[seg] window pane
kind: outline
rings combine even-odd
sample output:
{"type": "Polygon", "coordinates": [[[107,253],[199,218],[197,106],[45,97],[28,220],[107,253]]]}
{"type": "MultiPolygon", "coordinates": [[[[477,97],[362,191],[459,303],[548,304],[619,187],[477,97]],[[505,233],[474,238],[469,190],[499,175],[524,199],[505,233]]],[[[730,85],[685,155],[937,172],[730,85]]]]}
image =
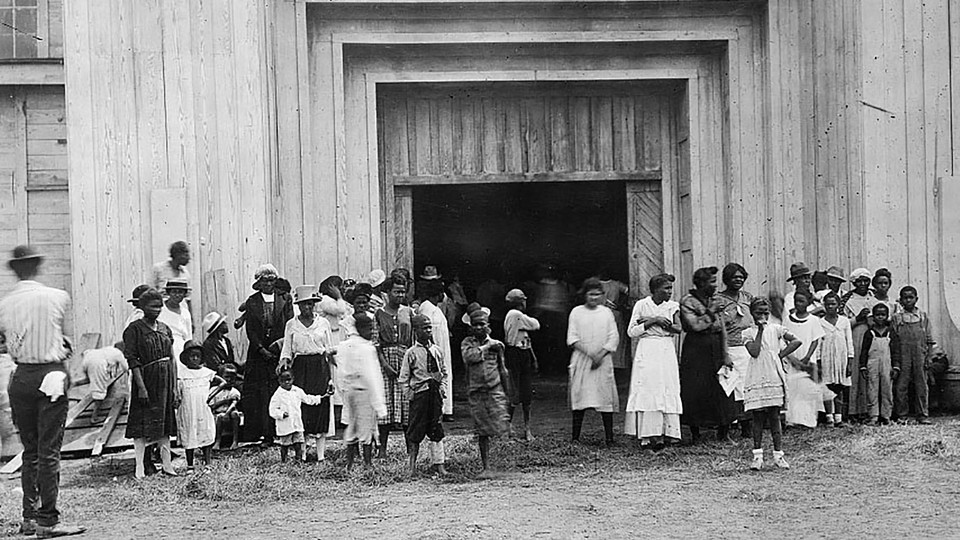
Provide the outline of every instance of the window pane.
{"type": "Polygon", "coordinates": [[[37,27],[37,9],[16,9],[14,17],[14,25],[19,32],[33,35],[36,33],[37,27]]]}
{"type": "Polygon", "coordinates": [[[0,7],[11,6],[13,5],[13,0],[0,0],[0,7]]]}
{"type": "Polygon", "coordinates": [[[37,6],[37,0],[16,0],[14,5],[21,6],[37,6]]]}
{"type": "Polygon", "coordinates": [[[12,32],[11,26],[12,28],[14,25],[14,21],[13,16],[14,10],[10,9],[0,9],[0,29],[5,32],[12,32]]]}
{"type": "Polygon", "coordinates": [[[15,53],[17,58],[33,58],[37,57],[38,49],[36,40],[31,36],[19,33],[15,35],[15,53]]]}
{"type": "Polygon", "coordinates": [[[13,58],[13,41],[12,34],[5,34],[0,31],[0,59],[4,59],[13,58]]]}

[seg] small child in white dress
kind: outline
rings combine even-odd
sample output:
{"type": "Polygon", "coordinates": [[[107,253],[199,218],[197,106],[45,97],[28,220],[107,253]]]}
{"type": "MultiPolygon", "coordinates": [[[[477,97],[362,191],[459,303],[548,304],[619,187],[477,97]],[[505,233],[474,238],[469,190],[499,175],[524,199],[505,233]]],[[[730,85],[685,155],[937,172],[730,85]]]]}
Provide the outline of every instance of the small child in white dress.
{"type": "Polygon", "coordinates": [[[800,425],[812,428],[817,426],[818,414],[825,411],[824,400],[835,398],[834,394],[815,379],[818,373],[820,352],[819,345],[825,334],[819,319],[809,313],[808,309],[812,302],[812,294],[804,290],[797,290],[794,294],[795,307],[793,312],[785,315],[783,326],[802,342],[802,346],[787,358],[787,399],[789,403],[786,412],[786,425],[800,425]]]}
{"type": "Polygon", "coordinates": [[[269,414],[276,422],[276,432],[275,443],[280,447],[281,461],[285,463],[290,447],[293,447],[297,463],[302,460],[302,451],[304,440],[304,427],[301,410],[301,404],[314,405],[319,405],[326,396],[322,395],[308,395],[300,388],[293,385],[293,375],[291,371],[285,370],[279,374],[279,387],[271,398],[269,405],[269,414]]]}
{"type": "Polygon", "coordinates": [[[211,463],[211,451],[216,433],[216,421],[212,411],[207,402],[211,385],[221,384],[223,380],[203,364],[202,345],[191,340],[186,342],[180,356],[181,365],[178,371],[178,387],[181,400],[177,412],[177,425],[178,441],[182,447],[186,449],[186,458],[189,472],[193,470],[195,449],[202,449],[205,464],[211,463]]]}

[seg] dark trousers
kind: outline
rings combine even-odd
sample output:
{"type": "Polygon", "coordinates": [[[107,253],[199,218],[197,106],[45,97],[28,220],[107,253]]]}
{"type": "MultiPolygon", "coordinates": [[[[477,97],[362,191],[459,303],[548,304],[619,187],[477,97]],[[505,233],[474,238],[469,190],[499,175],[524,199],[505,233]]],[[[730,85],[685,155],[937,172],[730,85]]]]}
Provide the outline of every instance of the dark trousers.
{"type": "Polygon", "coordinates": [[[23,448],[23,458],[21,482],[23,493],[23,520],[35,520],[41,526],[53,526],[59,522],[59,512],[57,508],[57,500],[59,492],[60,454],[69,402],[67,395],[60,396],[55,402],[39,390],[44,377],[52,371],[66,371],[62,363],[37,365],[19,365],[11,378],[9,392],[13,420],[19,431],[19,435],[23,448]]]}
{"type": "Polygon", "coordinates": [[[440,392],[440,382],[430,379],[427,390],[416,393],[410,400],[409,413],[409,422],[405,432],[405,438],[408,443],[421,443],[425,437],[436,443],[444,438],[444,431],[441,423],[443,402],[440,392]]]}
{"type": "Polygon", "coordinates": [[[915,414],[919,418],[925,418],[929,415],[928,401],[927,370],[925,364],[926,359],[924,354],[906,354],[901,361],[901,370],[895,383],[895,393],[894,397],[895,407],[895,416],[899,418],[905,418],[910,414],[911,394],[915,414]]]}

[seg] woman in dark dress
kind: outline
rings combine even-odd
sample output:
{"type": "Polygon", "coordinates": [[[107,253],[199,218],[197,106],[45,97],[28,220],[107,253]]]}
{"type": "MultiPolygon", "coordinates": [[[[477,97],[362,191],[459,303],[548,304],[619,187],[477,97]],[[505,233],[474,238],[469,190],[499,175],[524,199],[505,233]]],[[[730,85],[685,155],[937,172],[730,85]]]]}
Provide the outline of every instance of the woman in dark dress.
{"type": "Polygon", "coordinates": [[[157,320],[163,305],[163,298],[157,290],[150,289],[139,296],[138,305],[144,312],[143,318],[132,322],[123,332],[124,353],[133,377],[129,413],[125,435],[134,441],[136,466],[135,477],[139,479],[145,477],[144,456],[146,445],[159,444],[163,474],[177,476],[171,462],[170,437],[177,434],[175,411],[178,405],[176,366],[172,357],[173,336],[169,327],[157,320]]]}
{"type": "Polygon", "coordinates": [[[729,427],[736,417],[736,403],[733,396],[725,393],[718,380],[717,373],[723,365],[734,367],[727,354],[725,330],[722,315],[722,306],[716,297],[717,267],[699,268],[693,275],[694,288],[682,298],[680,304],[680,315],[682,327],[686,335],[683,342],[680,360],[681,399],[683,408],[682,421],[689,425],[694,444],[700,441],[700,427],[705,426],[717,426],[717,440],[729,439],[729,427]]]}
{"type": "Polygon", "coordinates": [[[283,337],[286,324],[294,316],[292,303],[289,295],[276,290],[277,272],[273,265],[264,264],[256,271],[254,287],[257,291],[246,300],[246,328],[249,344],[245,367],[241,403],[241,408],[244,414],[243,440],[269,444],[274,438],[273,420],[269,417],[269,402],[277,387],[277,368],[280,352],[271,350],[271,345],[283,337]]]}

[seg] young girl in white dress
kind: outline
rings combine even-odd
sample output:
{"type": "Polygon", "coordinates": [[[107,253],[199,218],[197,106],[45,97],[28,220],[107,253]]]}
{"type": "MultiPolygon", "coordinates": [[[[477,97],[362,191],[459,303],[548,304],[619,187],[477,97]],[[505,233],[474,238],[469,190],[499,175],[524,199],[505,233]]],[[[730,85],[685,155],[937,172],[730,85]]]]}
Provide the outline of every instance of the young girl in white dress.
{"type": "Polygon", "coordinates": [[[619,410],[619,399],[614,376],[613,355],[619,346],[619,334],[612,310],[602,305],[604,298],[603,287],[597,278],[588,278],[583,284],[584,304],[574,308],[569,315],[567,343],[573,350],[569,368],[569,382],[570,400],[573,417],[572,439],[578,442],[586,409],[593,409],[601,414],[607,445],[613,445],[613,413],[619,410]]]}
{"type": "Polygon", "coordinates": [[[821,347],[820,362],[820,381],[837,396],[833,399],[824,401],[828,425],[837,425],[842,424],[843,396],[848,395],[851,382],[854,349],[851,325],[849,319],[839,313],[840,297],[832,291],[823,297],[822,301],[826,314],[819,320],[824,333],[821,347]]]}
{"type": "Polygon", "coordinates": [[[211,463],[211,451],[216,435],[216,420],[207,402],[211,385],[220,385],[224,381],[210,369],[203,365],[202,346],[198,343],[191,340],[186,342],[180,357],[181,366],[178,370],[178,388],[181,399],[177,414],[177,432],[179,444],[186,449],[186,456],[188,471],[192,471],[194,467],[194,454],[196,449],[202,449],[205,464],[211,463]]]}
{"type": "Polygon", "coordinates": [[[797,290],[794,295],[795,308],[792,313],[786,314],[783,326],[802,342],[802,346],[793,354],[788,357],[787,371],[787,389],[789,405],[786,411],[786,425],[800,425],[812,428],[817,426],[818,412],[825,412],[824,399],[833,399],[833,394],[813,378],[818,372],[820,340],[825,336],[819,320],[807,311],[812,301],[812,293],[804,290],[797,290]]]}
{"type": "Polygon", "coordinates": [[[760,470],[763,465],[762,437],[765,423],[769,425],[774,447],[773,455],[776,466],[780,468],[789,468],[782,449],[782,435],[780,411],[787,401],[786,375],[783,365],[783,360],[801,346],[801,342],[783,326],[770,322],[770,304],[765,298],[757,297],[750,303],[750,312],[757,326],[743,330],[742,335],[746,347],[751,357],[746,369],[744,387],[744,410],[752,413],[751,429],[754,441],[753,460],[750,467],[754,470],[760,470]]]}
{"type": "Polygon", "coordinates": [[[679,441],[681,437],[680,418],[682,411],[678,362],[675,337],[680,334],[679,304],[671,299],[675,277],[669,274],[660,274],[652,277],[649,284],[651,295],[635,303],[628,325],[627,334],[630,338],[638,339],[631,375],[630,391],[626,409],[624,433],[639,438],[643,447],[659,448],[669,440],[679,441]]]}

